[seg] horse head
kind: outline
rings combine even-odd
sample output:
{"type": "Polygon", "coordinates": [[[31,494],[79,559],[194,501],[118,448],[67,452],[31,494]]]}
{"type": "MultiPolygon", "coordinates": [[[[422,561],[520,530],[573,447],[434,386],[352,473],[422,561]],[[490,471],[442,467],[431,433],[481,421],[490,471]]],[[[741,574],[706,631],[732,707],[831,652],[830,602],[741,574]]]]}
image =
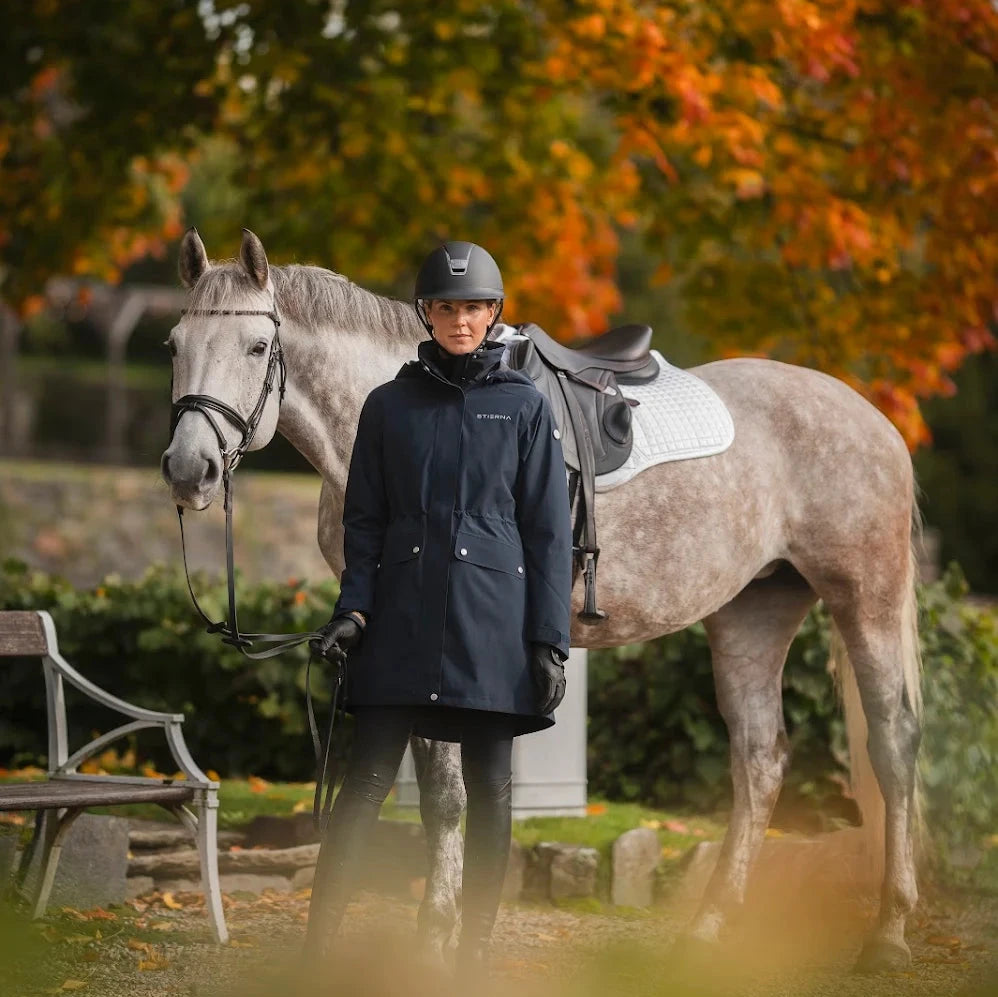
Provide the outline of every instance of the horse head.
{"type": "Polygon", "coordinates": [[[179,267],[181,281],[190,291],[188,307],[166,341],[172,356],[173,429],[170,444],[161,457],[161,472],[177,505],[200,511],[210,505],[218,493],[225,467],[234,468],[246,450],[262,449],[275,436],[284,386],[284,363],[278,334],[280,322],[276,312],[274,287],[264,247],[257,236],[245,228],[238,261],[214,264],[209,261],[202,240],[193,226],[182,239],[179,267]]]}

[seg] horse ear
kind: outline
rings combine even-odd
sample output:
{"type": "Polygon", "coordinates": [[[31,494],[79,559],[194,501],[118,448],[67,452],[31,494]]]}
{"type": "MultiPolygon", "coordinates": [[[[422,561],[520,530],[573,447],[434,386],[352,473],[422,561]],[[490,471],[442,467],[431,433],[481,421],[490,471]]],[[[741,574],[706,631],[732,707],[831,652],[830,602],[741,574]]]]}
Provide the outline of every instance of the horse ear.
{"type": "Polygon", "coordinates": [[[193,287],[201,276],[210,266],[204,245],[195,227],[191,226],[185,234],[181,243],[179,257],[179,276],[184,286],[189,289],[193,287]]]}
{"type": "Polygon", "coordinates": [[[248,229],[243,228],[243,238],[240,253],[240,260],[245,270],[261,290],[266,288],[269,277],[269,267],[267,257],[262,243],[258,237],[248,229]]]}

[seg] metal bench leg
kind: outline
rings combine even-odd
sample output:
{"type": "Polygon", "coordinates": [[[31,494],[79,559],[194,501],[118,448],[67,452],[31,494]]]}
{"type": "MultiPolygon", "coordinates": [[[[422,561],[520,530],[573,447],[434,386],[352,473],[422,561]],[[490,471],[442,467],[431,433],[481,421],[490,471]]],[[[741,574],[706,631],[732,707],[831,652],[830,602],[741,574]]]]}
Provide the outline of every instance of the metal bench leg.
{"type": "Polygon", "coordinates": [[[52,889],[61,853],[62,845],[69,830],[76,818],[83,812],[84,807],[67,808],[63,817],[59,818],[57,811],[47,811],[44,823],[44,839],[42,844],[40,881],[33,909],[32,917],[36,919],[44,915],[52,889]]]}
{"type": "Polygon", "coordinates": [[[218,944],[227,944],[229,936],[224,916],[218,869],[217,836],[217,792],[213,790],[204,790],[199,792],[194,802],[198,812],[196,816],[183,806],[168,807],[195,836],[200,862],[202,887],[209,916],[213,935],[218,944]]]}

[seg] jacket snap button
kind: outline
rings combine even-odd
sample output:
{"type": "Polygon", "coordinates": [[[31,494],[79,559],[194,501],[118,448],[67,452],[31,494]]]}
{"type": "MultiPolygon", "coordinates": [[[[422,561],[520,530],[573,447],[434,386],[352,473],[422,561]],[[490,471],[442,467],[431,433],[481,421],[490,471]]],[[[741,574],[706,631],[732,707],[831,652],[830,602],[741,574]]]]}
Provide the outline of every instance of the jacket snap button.
{"type": "Polygon", "coordinates": [[[517,568],[517,572],[522,574],[524,569],[523,570],[523,566],[518,566],[517,568]]]}
{"type": "Polygon", "coordinates": [[[413,546],[412,551],[412,553],[418,553],[420,549],[418,545],[417,546],[413,546]]]}
{"type": "Polygon", "coordinates": [[[459,553],[463,556],[467,555],[467,549],[465,548],[461,548],[459,553]]]}
{"type": "Polygon", "coordinates": [[[556,429],[553,430],[553,435],[555,439],[560,439],[561,435],[560,430],[556,428],[556,429]]]}
{"type": "Polygon", "coordinates": [[[429,697],[431,701],[436,701],[438,698],[438,694],[434,693],[431,693],[429,697]]]}

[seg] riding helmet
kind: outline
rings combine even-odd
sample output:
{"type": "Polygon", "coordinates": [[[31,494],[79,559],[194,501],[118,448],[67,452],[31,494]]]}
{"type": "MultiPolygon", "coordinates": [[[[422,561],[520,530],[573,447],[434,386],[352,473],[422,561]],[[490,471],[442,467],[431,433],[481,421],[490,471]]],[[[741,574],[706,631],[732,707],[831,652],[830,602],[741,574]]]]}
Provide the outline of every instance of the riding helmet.
{"type": "Polygon", "coordinates": [[[418,315],[426,328],[432,330],[423,309],[423,302],[438,299],[500,301],[500,306],[490,328],[498,321],[505,295],[501,273],[493,257],[484,249],[476,244],[462,241],[452,241],[445,243],[430,253],[421,266],[417,276],[414,296],[418,315]]]}

